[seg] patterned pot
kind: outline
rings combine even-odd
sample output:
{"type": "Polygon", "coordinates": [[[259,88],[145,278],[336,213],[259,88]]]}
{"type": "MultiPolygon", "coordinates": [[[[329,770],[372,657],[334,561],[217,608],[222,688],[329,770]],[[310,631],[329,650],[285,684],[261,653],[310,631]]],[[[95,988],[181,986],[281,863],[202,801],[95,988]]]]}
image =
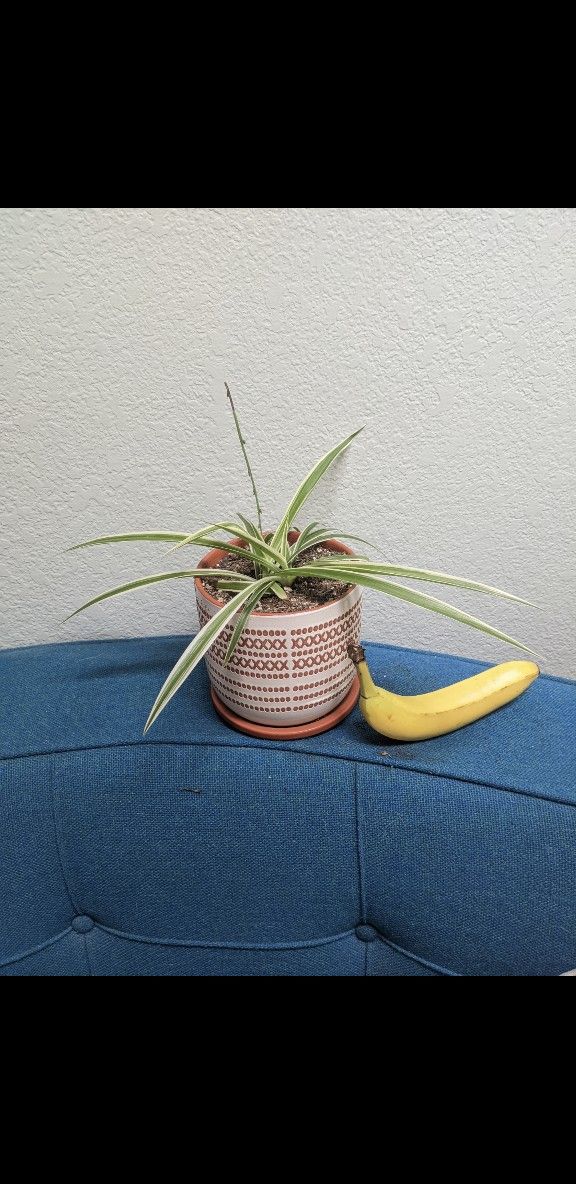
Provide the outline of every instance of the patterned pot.
{"type": "MultiPolygon", "coordinates": [[[[361,589],[356,585],[351,591],[319,608],[290,613],[252,613],[230,662],[224,665],[224,656],[236,619],[231,622],[215,641],[205,656],[212,687],[221,701],[237,715],[256,724],[285,727],[310,723],[331,712],[345,699],[355,678],[355,669],[347,655],[347,645],[359,642],[361,613],[361,589]]],[[[195,582],[199,622],[202,627],[222,605],[205,587],[198,578],[195,582]]],[[[226,553],[215,549],[203,558],[199,567],[215,567],[226,553]]],[[[323,544],[336,552],[352,553],[344,544],[334,541],[323,544]]]]}

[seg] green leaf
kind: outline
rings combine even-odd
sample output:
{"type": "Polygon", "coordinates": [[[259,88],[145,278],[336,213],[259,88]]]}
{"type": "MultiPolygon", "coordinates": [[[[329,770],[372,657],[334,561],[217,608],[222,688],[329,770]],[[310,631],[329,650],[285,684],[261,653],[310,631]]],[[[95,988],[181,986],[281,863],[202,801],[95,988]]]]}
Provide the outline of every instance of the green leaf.
{"type": "Polygon", "coordinates": [[[529,653],[535,653],[529,647],[486,623],[444,602],[401,585],[391,583],[366,574],[354,569],[351,564],[341,568],[336,568],[329,564],[323,567],[319,563],[298,569],[299,574],[326,579],[334,579],[344,583],[353,583],[368,587],[434,612],[486,633],[529,653]]]}
{"type": "MultiPolygon", "coordinates": [[[[185,650],[165,681],[153,705],[144,729],[145,734],[155,721],[160,713],[203,657],[209,648],[247,599],[255,594],[256,585],[252,582],[213,616],[199,632],[185,650]]],[[[268,586],[269,579],[259,581],[261,595],[262,588],[268,586]]]]}
{"type": "MultiPolygon", "coordinates": [[[[357,542],[373,550],[375,549],[375,545],[359,536],[356,536],[352,534],[342,533],[336,531],[332,531],[329,537],[337,541],[343,540],[357,542]]],[[[355,556],[351,556],[352,559],[355,556]]]]}
{"type": "Polygon", "coordinates": [[[261,544],[265,541],[259,528],[257,527],[242,515],[237,515],[242,525],[251,537],[258,541],[248,541],[244,551],[244,556],[248,555],[254,564],[255,576],[264,575],[274,566],[271,562],[263,561],[263,554],[261,548],[261,544]]]}
{"type": "Polygon", "coordinates": [[[175,542],[180,543],[186,540],[187,535],[179,532],[159,531],[130,533],[97,537],[67,548],[67,552],[69,552],[88,547],[98,545],[130,541],[156,541],[175,542]]]}
{"type": "Polygon", "coordinates": [[[318,482],[333,462],[350,444],[362,429],[358,429],[333,448],[319,460],[300,485],[286,509],[272,540],[272,547],[281,552],[284,558],[287,554],[287,536],[290,526],[318,482]]]}
{"type": "Polygon", "coordinates": [[[298,539],[289,547],[289,557],[293,559],[303,550],[312,544],[308,541],[321,529],[318,522],[311,522],[300,533],[298,539]]]}
{"type": "Polygon", "coordinates": [[[239,575],[238,579],[220,580],[218,582],[218,590],[227,591],[237,591],[244,587],[248,578],[253,578],[239,575]]]}
{"type": "Polygon", "coordinates": [[[254,554],[258,554],[259,561],[269,569],[273,567],[286,567],[286,562],[282,554],[268,543],[264,542],[262,538],[254,535],[245,528],[237,523],[231,522],[223,522],[204,527],[200,530],[183,538],[172,550],[178,550],[181,546],[197,544],[205,545],[203,541],[208,535],[212,535],[214,531],[224,530],[250,544],[253,550],[254,554]]]}
{"type": "Polygon", "coordinates": [[[228,553],[246,556],[248,550],[225,540],[209,537],[209,531],[221,528],[220,523],[215,526],[204,528],[193,536],[181,532],[155,531],[123,534],[98,537],[73,546],[67,549],[69,552],[97,545],[130,541],[159,541],[175,543],[174,547],[170,548],[170,553],[193,539],[197,545],[212,549],[219,549],[228,553]]]}
{"type": "Polygon", "coordinates": [[[264,541],[262,533],[256,525],[249,520],[242,514],[238,514],[238,517],[241,523],[248,532],[260,541],[264,541]]]}
{"type": "Polygon", "coordinates": [[[271,585],[270,591],[276,595],[279,599],[284,600],[288,599],[288,594],[284,588],[278,583],[276,582],[271,585]]]}
{"type": "MultiPolygon", "coordinates": [[[[251,558],[251,553],[248,547],[242,547],[226,540],[222,540],[206,536],[196,538],[195,545],[213,549],[221,550],[227,553],[238,555],[244,558],[251,558]]],[[[168,553],[169,555],[178,548],[171,548],[168,553]]]]}
{"type": "Polygon", "coordinates": [[[321,567],[335,566],[342,569],[349,569],[351,573],[361,571],[366,574],[396,576],[457,587],[489,594],[534,607],[530,601],[492,586],[464,578],[427,570],[394,565],[378,564],[355,556],[335,555],[331,557],[324,557],[318,561],[313,560],[308,566],[313,567],[318,563],[321,567]]]}
{"type": "Polygon", "coordinates": [[[245,580],[246,584],[251,586],[255,583],[249,576],[241,577],[238,573],[228,572],[220,568],[216,569],[203,568],[190,570],[167,572],[145,577],[123,584],[96,596],[85,603],[65,618],[65,622],[86,609],[109,598],[167,580],[187,578],[215,579],[227,576],[236,580],[245,580]]]}
{"type": "MultiPolygon", "coordinates": [[[[230,533],[238,534],[235,523],[219,522],[204,526],[196,531],[179,537],[175,546],[170,550],[175,551],[184,546],[191,545],[206,545],[206,539],[215,535],[215,532],[224,530],[230,533]]],[[[221,548],[221,543],[219,539],[213,538],[214,544],[221,548]]]]}
{"type": "MultiPolygon", "coordinates": [[[[297,558],[297,555],[310,548],[333,540],[340,541],[345,540],[358,542],[372,549],[373,545],[366,540],[354,535],[338,533],[337,531],[326,528],[312,531],[308,534],[305,530],[292,546],[290,550],[291,559],[297,558]]],[[[334,558],[346,558],[344,553],[335,554],[334,558]]]]}

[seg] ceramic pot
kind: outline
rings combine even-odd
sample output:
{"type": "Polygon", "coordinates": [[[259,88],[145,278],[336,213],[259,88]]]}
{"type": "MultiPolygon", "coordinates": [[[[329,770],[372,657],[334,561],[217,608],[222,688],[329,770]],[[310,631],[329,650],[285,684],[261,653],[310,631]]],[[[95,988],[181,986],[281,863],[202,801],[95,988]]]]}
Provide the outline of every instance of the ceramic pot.
{"type": "MultiPolygon", "coordinates": [[[[224,663],[226,648],[235,623],[236,616],[215,641],[206,655],[206,663],[213,690],[221,701],[237,715],[253,723],[283,728],[311,723],[332,712],[346,697],[355,679],[355,669],[347,654],[347,645],[359,642],[361,614],[361,589],[355,585],[350,592],[318,608],[296,612],[252,613],[229,664],[224,663]]],[[[195,579],[199,623],[202,627],[223,605],[206,588],[201,579],[195,579]]],[[[215,567],[226,554],[220,550],[213,550],[200,561],[199,567],[215,567]]],[[[332,541],[323,545],[335,552],[353,554],[343,543],[332,541]]]]}

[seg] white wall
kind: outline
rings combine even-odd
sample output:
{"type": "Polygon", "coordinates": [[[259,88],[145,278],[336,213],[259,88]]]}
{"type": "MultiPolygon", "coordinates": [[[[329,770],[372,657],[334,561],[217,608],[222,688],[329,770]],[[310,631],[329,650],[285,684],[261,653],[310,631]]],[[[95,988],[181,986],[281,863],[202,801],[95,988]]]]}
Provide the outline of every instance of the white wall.
{"type": "MultiPolygon", "coordinates": [[[[575,497],[573,472],[576,281],[575,209],[229,208],[4,208],[0,213],[2,474],[0,494],[2,646],[69,639],[194,631],[193,587],[180,581],[102,605],[62,627],[61,618],[90,595],[129,578],[175,566],[158,545],[111,548],[65,555],[66,545],[98,533],[157,527],[185,530],[253,506],[224,393],[225,378],[236,396],[270,524],[310,463],[360,423],[366,430],[314,497],[313,516],[375,540],[383,557],[485,579],[540,602],[534,610],[455,591],[452,600],[525,640],[544,654],[548,671],[574,676],[575,497]]],[[[500,660],[518,655],[508,647],[418,609],[367,592],[364,637],[500,660]]]]}

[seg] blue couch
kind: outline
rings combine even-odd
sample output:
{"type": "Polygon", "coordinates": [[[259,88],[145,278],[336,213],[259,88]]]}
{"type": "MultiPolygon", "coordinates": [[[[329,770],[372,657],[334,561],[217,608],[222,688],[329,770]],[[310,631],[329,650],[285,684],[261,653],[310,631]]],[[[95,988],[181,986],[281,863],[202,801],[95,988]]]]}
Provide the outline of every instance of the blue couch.
{"type": "MultiPolygon", "coordinates": [[[[437,740],[412,744],[389,742],[369,730],[358,709],[337,729],[313,739],[288,743],[256,741],[227,729],[210,706],[204,669],[198,669],[143,740],[142,727],[159,686],[188,639],[165,637],[31,647],[0,652],[0,975],[17,976],[554,976],[576,966],[576,684],[543,676],[516,702],[468,728],[437,740]]],[[[424,691],[471,674],[480,664],[447,656],[374,645],[367,648],[375,680],[405,694],[424,691]]]]}

